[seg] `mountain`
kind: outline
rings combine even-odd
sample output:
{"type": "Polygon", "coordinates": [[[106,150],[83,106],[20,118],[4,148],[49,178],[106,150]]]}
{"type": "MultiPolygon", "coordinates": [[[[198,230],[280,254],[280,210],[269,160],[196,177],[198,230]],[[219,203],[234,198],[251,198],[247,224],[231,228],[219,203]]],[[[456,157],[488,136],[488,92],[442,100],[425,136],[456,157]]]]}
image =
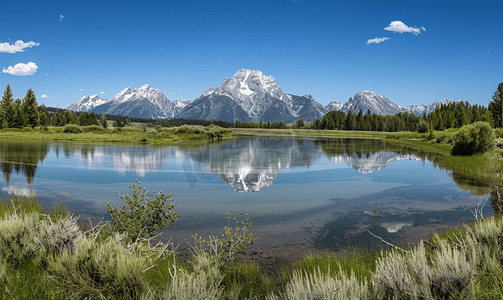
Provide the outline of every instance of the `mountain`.
{"type": "Polygon", "coordinates": [[[316,101],[311,95],[299,96],[291,95],[287,95],[290,100],[288,104],[291,110],[298,119],[302,119],[309,122],[318,119],[322,119],[323,115],[325,115],[328,111],[326,107],[316,101]]]}
{"type": "Polygon", "coordinates": [[[341,110],[343,106],[344,105],[340,102],[336,100],[335,100],[331,102],[325,107],[328,112],[335,110],[341,110]]]}
{"type": "Polygon", "coordinates": [[[174,118],[176,109],[175,105],[168,99],[164,95],[159,89],[152,88],[147,83],[139,88],[133,89],[128,87],[101,105],[96,106],[92,109],[96,114],[100,114],[104,112],[111,115],[117,115],[144,118],[160,119],[167,118],[174,118]]]}
{"type": "Polygon", "coordinates": [[[212,88],[208,89],[205,93],[184,108],[178,117],[181,118],[192,118],[210,120],[217,117],[221,120],[233,122],[237,119],[244,121],[279,121],[290,122],[294,121],[296,117],[287,103],[291,100],[281,89],[276,83],[274,77],[264,75],[261,71],[241,69],[235,73],[233,77],[227,79],[216,89],[212,88]],[[229,104],[231,107],[224,107],[229,104]],[[208,109],[215,110],[210,112],[208,109]]]}
{"type": "Polygon", "coordinates": [[[185,107],[186,106],[192,102],[189,100],[176,100],[172,102],[174,106],[174,116],[176,116],[180,114],[180,113],[185,107]]]}
{"type": "Polygon", "coordinates": [[[397,105],[385,97],[370,91],[363,91],[350,98],[344,105],[337,101],[330,102],[327,106],[327,111],[336,110],[340,110],[348,113],[350,109],[356,114],[360,110],[365,114],[369,109],[371,114],[375,113],[379,115],[393,115],[404,112],[412,113],[418,116],[424,113],[428,114],[434,111],[436,107],[441,105],[460,101],[445,99],[439,102],[436,102],[430,105],[413,105],[405,107],[397,105]]]}
{"type": "Polygon", "coordinates": [[[406,112],[413,113],[418,116],[423,114],[424,112],[427,115],[435,110],[435,108],[440,106],[443,104],[447,104],[455,102],[459,102],[461,100],[455,101],[457,100],[446,99],[448,98],[444,99],[439,102],[437,101],[430,105],[413,105],[405,107],[403,107],[403,111],[406,112]]]}
{"type": "Polygon", "coordinates": [[[307,122],[322,118],[328,111],[339,110],[347,113],[351,110],[356,113],[360,110],[365,114],[369,109],[371,114],[375,113],[379,115],[392,115],[403,112],[408,112],[416,115],[429,114],[438,106],[455,101],[447,99],[428,105],[413,105],[405,107],[397,105],[384,96],[370,91],[362,91],[353,96],[344,104],[335,100],[325,106],[319,103],[310,95],[299,96],[290,94],[285,94],[275,81],[274,77],[264,75],[261,71],[241,69],[236,72],[233,77],[227,78],[218,88],[210,88],[194,101],[184,100],[177,100],[173,102],[166,98],[160,90],[151,87],[147,84],[135,89],[127,88],[123,90],[109,100],[102,98],[97,95],[83,97],[76,102],[69,105],[68,110],[92,112],[96,114],[107,113],[105,114],[156,119],[177,118],[186,119],[219,120],[233,122],[238,119],[242,121],[261,121],[266,122],[281,121],[288,123],[301,119],[307,122]]]}
{"type": "Polygon", "coordinates": [[[365,114],[369,109],[371,114],[375,113],[379,115],[393,115],[398,113],[402,111],[402,108],[389,100],[389,99],[383,96],[370,91],[364,91],[358,93],[352,97],[342,106],[341,110],[347,114],[351,109],[355,114],[361,110],[365,114]]]}
{"type": "Polygon", "coordinates": [[[92,112],[94,108],[103,104],[107,102],[108,100],[104,98],[100,97],[96,94],[96,95],[89,96],[85,96],[76,102],[69,105],[68,105],[67,109],[74,111],[91,112],[92,112]]]}
{"type": "Polygon", "coordinates": [[[184,107],[180,114],[175,118],[188,119],[217,120],[233,122],[237,119],[244,121],[249,121],[253,120],[249,116],[231,97],[223,95],[216,95],[211,94],[200,97],[184,107]]]}

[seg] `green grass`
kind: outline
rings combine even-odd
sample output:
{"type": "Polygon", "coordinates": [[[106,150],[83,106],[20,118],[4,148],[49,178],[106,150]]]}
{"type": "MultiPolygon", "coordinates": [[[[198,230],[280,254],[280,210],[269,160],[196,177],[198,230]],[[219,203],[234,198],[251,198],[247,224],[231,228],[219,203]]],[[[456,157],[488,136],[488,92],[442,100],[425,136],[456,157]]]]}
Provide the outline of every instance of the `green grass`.
{"type": "Polygon", "coordinates": [[[163,254],[150,245],[141,243],[131,247],[124,244],[119,236],[98,239],[80,234],[64,233],[71,229],[75,233],[75,223],[67,218],[69,211],[60,205],[52,209],[51,219],[41,215],[43,209],[36,199],[26,199],[15,197],[9,201],[1,200],[0,205],[0,240],[2,244],[0,254],[0,299],[191,299],[199,297],[210,299],[315,299],[327,297],[334,299],[500,299],[503,293],[503,217],[489,218],[468,224],[461,229],[449,230],[433,236],[426,242],[404,252],[392,248],[381,251],[354,251],[342,256],[327,252],[310,254],[282,270],[280,276],[273,278],[266,277],[255,262],[236,262],[222,269],[209,255],[200,255],[188,262],[180,262],[174,252],[163,254]],[[59,240],[67,236],[76,242],[75,246],[61,248],[59,240]],[[11,235],[19,238],[15,249],[5,245],[11,235]]]}
{"type": "Polygon", "coordinates": [[[233,136],[232,131],[215,125],[211,125],[206,127],[193,125],[184,125],[179,127],[163,128],[134,127],[114,128],[110,127],[106,129],[96,125],[83,127],[75,125],[67,125],[64,127],[57,127],[49,126],[45,131],[43,127],[17,129],[10,128],[0,130],[0,139],[18,139],[41,140],[66,141],[93,142],[133,143],[148,144],[169,144],[187,140],[212,140],[226,138],[233,136]]]}

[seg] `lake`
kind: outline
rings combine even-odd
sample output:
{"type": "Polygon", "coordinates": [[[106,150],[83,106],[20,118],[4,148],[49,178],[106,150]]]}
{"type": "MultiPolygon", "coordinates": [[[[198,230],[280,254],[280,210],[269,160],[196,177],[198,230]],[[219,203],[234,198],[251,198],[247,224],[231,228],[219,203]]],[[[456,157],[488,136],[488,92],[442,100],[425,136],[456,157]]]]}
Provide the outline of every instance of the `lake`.
{"type": "Polygon", "coordinates": [[[12,195],[37,196],[44,206],[50,207],[60,201],[83,220],[90,220],[94,223],[107,218],[105,200],[115,207],[123,204],[116,192],[133,194],[128,187],[138,179],[142,186],[172,194],[182,215],[163,235],[166,240],[169,236],[184,249],[194,233],[204,236],[219,234],[227,223],[226,212],[240,219],[248,213],[253,224],[252,231],[261,239],[252,246],[253,253],[267,258],[287,256],[296,257],[292,252],[303,253],[316,249],[340,250],[348,247],[380,244],[378,240],[369,234],[368,230],[388,241],[403,245],[414,243],[430,234],[474,219],[473,211],[481,208],[485,217],[493,214],[490,198],[491,189],[482,180],[436,165],[434,155],[404,147],[390,145],[381,140],[346,138],[331,139],[288,137],[241,137],[224,141],[186,143],[174,146],[161,146],[18,141],[0,140],[0,161],[4,179],[0,184],[2,196],[6,198],[12,195]]]}

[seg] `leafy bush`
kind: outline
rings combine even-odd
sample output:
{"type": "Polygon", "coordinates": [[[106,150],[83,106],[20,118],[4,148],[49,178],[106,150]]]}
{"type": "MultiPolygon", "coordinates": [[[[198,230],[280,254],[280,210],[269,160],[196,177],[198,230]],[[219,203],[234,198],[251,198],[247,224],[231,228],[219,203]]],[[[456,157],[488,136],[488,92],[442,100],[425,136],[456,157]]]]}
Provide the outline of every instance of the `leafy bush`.
{"type": "Polygon", "coordinates": [[[230,224],[231,218],[229,213],[227,213],[228,226],[224,227],[223,239],[214,236],[210,236],[208,242],[196,234],[193,236],[195,240],[195,244],[194,248],[196,253],[196,257],[204,253],[208,253],[218,261],[223,268],[233,261],[236,254],[244,253],[244,249],[255,241],[259,239],[258,237],[254,237],[252,233],[249,229],[252,225],[248,220],[249,220],[248,214],[246,214],[246,219],[240,222],[234,218],[232,219],[236,225],[233,229],[230,224]]]}
{"type": "Polygon", "coordinates": [[[484,122],[477,122],[472,124],[466,125],[460,128],[458,132],[453,135],[454,145],[452,149],[452,155],[472,155],[478,153],[482,153],[490,149],[491,146],[495,137],[494,133],[491,127],[488,123],[484,122]]]}
{"type": "Polygon", "coordinates": [[[498,128],[494,129],[494,132],[497,138],[503,138],[503,128],[498,128]]]}
{"type": "Polygon", "coordinates": [[[119,208],[113,208],[107,201],[107,212],[112,218],[112,231],[127,234],[126,238],[128,242],[134,242],[140,239],[148,238],[152,237],[157,230],[165,227],[169,227],[172,222],[176,221],[181,214],[172,210],[178,206],[172,199],[172,193],[166,196],[162,191],[158,194],[154,191],[149,194],[149,189],[140,186],[140,182],[136,180],[137,184],[130,185],[129,188],[133,188],[133,196],[118,194],[126,204],[119,208]],[[168,199],[172,202],[165,203],[168,199]],[[155,198],[148,198],[154,196],[155,198]]]}
{"type": "Polygon", "coordinates": [[[82,131],[82,130],[78,125],[72,124],[66,124],[63,130],[64,133],[75,133],[75,134],[83,132],[82,131]]]}
{"type": "Polygon", "coordinates": [[[47,132],[48,130],[47,126],[43,125],[42,124],[39,128],[40,132],[41,131],[47,132]]]}

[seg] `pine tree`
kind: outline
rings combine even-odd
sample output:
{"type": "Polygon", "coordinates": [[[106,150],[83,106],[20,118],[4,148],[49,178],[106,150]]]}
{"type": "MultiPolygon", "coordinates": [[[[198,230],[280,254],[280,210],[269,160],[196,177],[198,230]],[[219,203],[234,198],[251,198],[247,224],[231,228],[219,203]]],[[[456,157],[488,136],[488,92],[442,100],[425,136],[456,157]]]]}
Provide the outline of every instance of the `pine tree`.
{"type": "Polygon", "coordinates": [[[22,108],[23,113],[26,119],[26,125],[29,126],[33,127],[38,126],[39,122],[39,116],[37,108],[37,103],[36,98],[34,92],[30,89],[29,89],[26,94],[25,98],[23,99],[22,108]]]}
{"type": "Polygon", "coordinates": [[[13,99],[13,95],[9,84],[7,84],[4,94],[0,103],[0,128],[9,128],[12,124],[13,111],[12,109],[13,99]]]}
{"type": "Polygon", "coordinates": [[[502,104],[503,94],[503,82],[501,82],[498,86],[492,98],[494,100],[490,102],[488,108],[490,112],[491,113],[495,128],[499,128],[503,127],[503,108],[502,104]]]}
{"type": "Polygon", "coordinates": [[[351,110],[350,109],[346,118],[346,130],[354,130],[355,126],[355,115],[353,111],[351,110]]]}
{"type": "MultiPolygon", "coordinates": [[[[105,112],[103,112],[100,118],[100,123],[103,127],[103,128],[107,129],[108,125],[108,123],[106,117],[105,112]]],[[[169,127],[171,126],[163,126],[165,127],[169,127]]],[[[164,123],[162,124],[164,125],[164,123]]]]}
{"type": "Polygon", "coordinates": [[[24,127],[26,123],[26,119],[25,117],[21,99],[17,98],[14,103],[13,108],[13,116],[12,125],[9,127],[18,128],[22,128],[24,127]]]}

